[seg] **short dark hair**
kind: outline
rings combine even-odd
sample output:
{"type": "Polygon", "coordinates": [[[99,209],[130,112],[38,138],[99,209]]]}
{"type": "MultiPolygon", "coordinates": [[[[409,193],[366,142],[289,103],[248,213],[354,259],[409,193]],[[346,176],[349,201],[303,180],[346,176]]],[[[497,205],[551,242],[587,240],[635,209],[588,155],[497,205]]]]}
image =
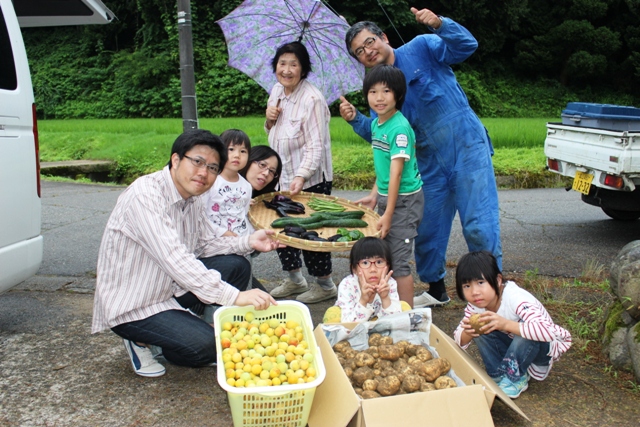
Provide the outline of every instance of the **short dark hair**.
{"type": "Polygon", "coordinates": [[[271,63],[273,71],[275,74],[279,59],[283,54],[290,53],[294,54],[300,63],[301,67],[301,79],[305,79],[312,70],[310,58],[308,51],[304,45],[301,42],[296,41],[287,43],[279,47],[276,51],[271,63]]]}
{"type": "MultiPolygon", "coordinates": [[[[247,171],[253,163],[275,156],[278,164],[276,170],[277,176],[280,176],[282,171],[282,162],[278,153],[269,146],[260,145],[251,149],[248,159],[247,164],[239,173],[243,178],[246,178],[247,171]]],[[[274,191],[278,183],[278,179],[275,178],[260,191],[253,190],[252,197],[256,197],[260,195],[274,191]]]]}
{"type": "Polygon", "coordinates": [[[227,151],[220,137],[207,130],[199,129],[195,129],[186,131],[177,137],[172,147],[171,154],[168,164],[170,170],[172,166],[171,158],[174,153],[178,154],[179,158],[183,159],[186,153],[196,146],[199,145],[204,145],[210,147],[218,153],[220,161],[219,167],[222,172],[227,161],[227,151]]]}
{"type": "Polygon", "coordinates": [[[230,145],[243,145],[247,150],[251,150],[251,143],[249,138],[247,134],[241,130],[237,129],[228,129],[221,133],[220,137],[227,151],[230,145]]]}
{"type": "Polygon", "coordinates": [[[345,39],[346,46],[349,53],[352,57],[357,58],[351,47],[353,40],[361,31],[365,30],[369,31],[376,36],[381,38],[384,36],[384,32],[374,23],[370,21],[362,21],[357,23],[350,27],[346,34],[345,39]]]}
{"type": "Polygon", "coordinates": [[[380,83],[384,83],[394,94],[397,110],[401,109],[405,99],[406,91],[406,80],[403,72],[392,65],[382,64],[378,64],[366,73],[363,83],[363,95],[366,103],[368,100],[368,92],[373,85],[380,83]]]}
{"type": "Polygon", "coordinates": [[[497,278],[502,274],[498,266],[495,256],[490,251],[473,251],[462,256],[458,262],[456,270],[456,289],[458,297],[463,301],[465,301],[464,293],[462,287],[465,284],[475,280],[486,280],[496,292],[496,295],[500,296],[500,290],[497,278]]]}
{"type": "Polygon", "coordinates": [[[392,270],[392,258],[390,246],[385,240],[375,237],[367,236],[369,237],[364,237],[358,240],[353,246],[350,253],[350,267],[354,275],[357,270],[358,262],[364,259],[378,257],[385,259],[388,267],[388,271],[392,270]]]}

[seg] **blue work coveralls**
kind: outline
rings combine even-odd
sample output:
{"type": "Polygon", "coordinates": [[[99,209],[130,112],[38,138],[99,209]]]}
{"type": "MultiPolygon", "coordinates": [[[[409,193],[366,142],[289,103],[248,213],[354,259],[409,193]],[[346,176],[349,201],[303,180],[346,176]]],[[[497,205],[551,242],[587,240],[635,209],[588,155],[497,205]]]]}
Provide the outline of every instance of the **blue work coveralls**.
{"type": "MultiPolygon", "coordinates": [[[[433,283],[445,277],[446,270],[446,252],[453,220],[458,212],[469,251],[487,250],[493,253],[502,269],[502,259],[497,188],[491,158],[493,150],[487,131],[471,107],[450,66],[462,62],[476,50],[477,42],[470,32],[449,18],[442,18],[442,26],[432,34],[418,36],[395,51],[395,66],[404,72],[407,82],[406,100],[401,110],[412,126],[416,135],[417,160],[422,179],[425,200],[423,217],[415,242],[416,268],[421,281],[433,283]]],[[[371,141],[371,119],[358,112],[355,119],[350,122],[355,132],[367,141],[371,141]]]]}

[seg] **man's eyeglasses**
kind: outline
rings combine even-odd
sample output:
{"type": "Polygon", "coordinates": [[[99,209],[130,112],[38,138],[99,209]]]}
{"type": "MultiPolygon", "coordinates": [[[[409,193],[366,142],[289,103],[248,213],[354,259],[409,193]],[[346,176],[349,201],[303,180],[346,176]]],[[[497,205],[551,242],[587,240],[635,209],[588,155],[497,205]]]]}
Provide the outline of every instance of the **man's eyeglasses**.
{"type": "Polygon", "coordinates": [[[276,170],[268,168],[268,164],[267,162],[263,161],[254,161],[258,166],[261,171],[263,171],[266,169],[268,169],[268,174],[272,176],[273,179],[276,179],[278,176],[276,170]]]}
{"type": "Polygon", "coordinates": [[[206,167],[209,172],[215,175],[219,174],[220,170],[220,168],[218,164],[206,164],[205,160],[201,158],[193,158],[186,155],[183,156],[188,159],[189,159],[194,166],[200,169],[206,167]]]}
{"type": "Polygon", "coordinates": [[[382,259],[377,259],[373,260],[367,259],[363,259],[358,262],[358,266],[362,268],[363,269],[367,269],[374,265],[378,268],[381,268],[386,266],[387,264],[386,260],[382,259]]]}
{"type": "Polygon", "coordinates": [[[357,58],[358,57],[363,56],[361,55],[365,53],[365,48],[367,49],[371,49],[377,38],[377,37],[373,36],[375,37],[370,37],[366,39],[361,47],[357,48],[354,52],[357,58]]]}

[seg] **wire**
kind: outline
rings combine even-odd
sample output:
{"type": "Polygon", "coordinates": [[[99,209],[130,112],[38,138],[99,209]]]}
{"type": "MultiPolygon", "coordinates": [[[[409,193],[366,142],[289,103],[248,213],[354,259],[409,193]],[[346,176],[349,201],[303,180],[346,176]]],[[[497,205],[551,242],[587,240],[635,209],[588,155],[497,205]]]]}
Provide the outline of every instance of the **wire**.
{"type": "Polygon", "coordinates": [[[380,1],[381,0],[377,0],[377,2],[385,15],[393,28],[404,45],[405,43],[402,37],[384,8],[383,7],[380,1]]]}

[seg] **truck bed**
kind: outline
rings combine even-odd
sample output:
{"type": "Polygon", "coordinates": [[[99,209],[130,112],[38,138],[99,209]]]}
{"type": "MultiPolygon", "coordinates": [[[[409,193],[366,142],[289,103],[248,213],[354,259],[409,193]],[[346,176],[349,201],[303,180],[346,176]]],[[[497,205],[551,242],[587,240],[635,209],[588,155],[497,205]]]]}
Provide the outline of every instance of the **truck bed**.
{"type": "Polygon", "coordinates": [[[625,177],[625,182],[629,184],[626,191],[635,189],[634,180],[640,185],[640,132],[620,131],[615,131],[566,125],[559,123],[547,123],[547,135],[544,146],[544,151],[547,158],[558,161],[560,167],[558,173],[565,176],[574,177],[576,170],[594,174],[593,185],[604,187],[604,175],[609,174],[625,177]]]}

